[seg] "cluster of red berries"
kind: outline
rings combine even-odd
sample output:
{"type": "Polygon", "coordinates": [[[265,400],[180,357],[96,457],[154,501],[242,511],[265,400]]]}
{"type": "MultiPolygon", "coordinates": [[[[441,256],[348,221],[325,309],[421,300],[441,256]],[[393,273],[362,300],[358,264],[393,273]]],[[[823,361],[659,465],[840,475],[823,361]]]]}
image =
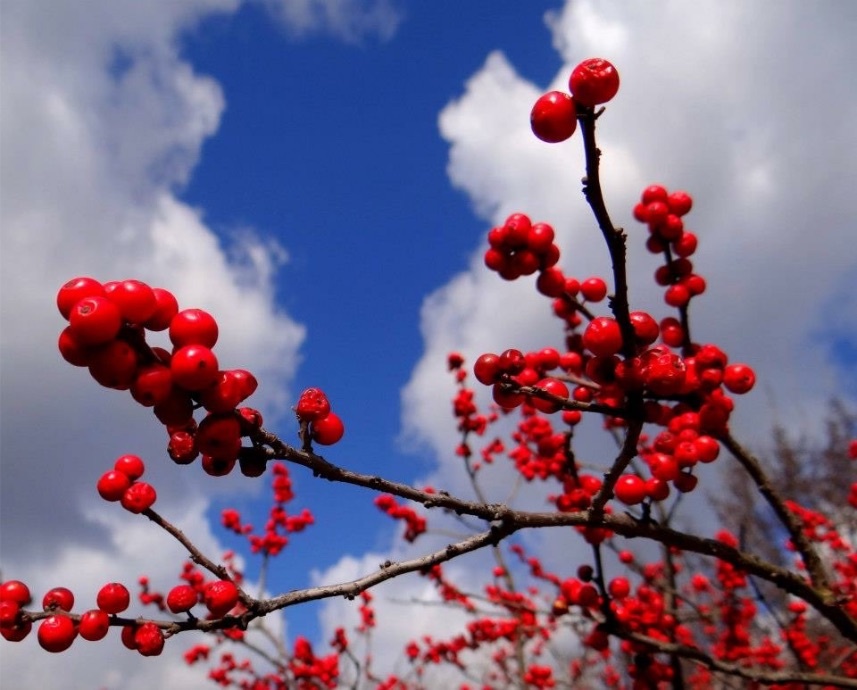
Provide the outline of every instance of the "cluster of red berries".
{"type": "Polygon", "coordinates": [[[485,265],[506,280],[514,280],[525,275],[532,275],[540,270],[539,283],[551,282],[556,271],[551,271],[560,258],[560,250],[554,242],[555,234],[554,229],[547,223],[532,223],[529,217],[522,213],[514,213],[507,218],[503,225],[492,228],[488,234],[489,247],[484,256],[485,265]]]}
{"type": "Polygon", "coordinates": [[[682,217],[692,209],[692,197],[684,191],[669,192],[662,185],[649,185],[642,193],[640,202],[634,207],[633,213],[636,220],[647,225],[650,235],[646,243],[647,249],[652,253],[664,255],[665,263],[655,271],[656,284],[666,287],[664,299],[668,305],[679,308],[687,305],[692,297],[703,293],[706,288],[706,280],[693,272],[693,265],[689,257],[695,253],[698,243],[696,235],[685,229],[682,217]]]}
{"type": "Polygon", "coordinates": [[[118,458],[114,464],[114,468],[104,473],[99,479],[96,487],[99,494],[104,500],[112,502],[119,501],[124,508],[133,513],[141,513],[151,507],[157,499],[155,488],[146,482],[138,481],[145,471],[144,462],[138,456],[127,454],[118,458]]]}
{"type": "MultiPolygon", "coordinates": [[[[242,447],[242,438],[261,426],[261,416],[254,409],[237,407],[256,390],[256,378],[246,370],[222,370],[213,351],[219,332],[215,319],[202,309],[179,310],[176,298],[167,290],[151,287],[136,279],[103,283],[88,277],[78,277],[67,282],[56,295],[59,312],[70,322],[59,336],[59,349],[65,360],[76,366],[87,367],[95,380],[105,387],[128,391],[139,404],[152,408],[159,421],[166,426],[170,437],[168,452],[177,464],[188,464],[201,454],[204,471],[216,476],[227,474],[235,465],[242,447]],[[167,331],[172,345],[171,351],[146,343],[146,331],[167,331]],[[201,407],[209,413],[198,426],[194,417],[194,411],[201,407]]],[[[249,457],[241,463],[242,472],[256,477],[264,471],[264,463],[249,457]]]]}
{"type": "MultiPolygon", "coordinates": [[[[40,646],[47,651],[55,653],[66,651],[78,636],[89,641],[97,641],[104,638],[112,625],[122,625],[122,640],[126,647],[133,649],[145,656],[155,656],[160,654],[164,645],[164,635],[159,626],[150,622],[140,624],[116,619],[116,615],[126,610],[130,604],[130,594],[127,588],[120,583],[113,582],[103,586],[96,595],[96,607],[78,615],[71,613],[75,601],[74,594],[65,587],[55,587],[44,595],[42,603],[43,610],[51,614],[40,620],[37,636],[40,646]]],[[[25,638],[32,628],[32,623],[26,618],[24,609],[32,600],[29,589],[23,582],[12,580],[0,584],[0,633],[6,640],[19,641],[25,638]]]]}
{"type": "Polygon", "coordinates": [[[309,433],[312,440],[321,445],[331,445],[337,443],[344,436],[344,425],[340,417],[331,411],[330,403],[325,393],[317,388],[308,388],[303,391],[294,409],[299,422],[309,424],[309,433]]]}
{"type": "Polygon", "coordinates": [[[610,62],[601,58],[590,58],[577,65],[573,70],[569,79],[569,88],[571,94],[560,91],[551,91],[541,96],[536,102],[531,112],[531,125],[533,133],[541,140],[550,143],[557,143],[570,138],[576,129],[578,109],[590,108],[610,101],[619,90],[619,73],[610,62]]]}
{"type": "Polygon", "coordinates": [[[556,369],[563,365],[562,358],[559,352],[552,348],[545,348],[540,351],[526,354],[516,349],[508,349],[500,354],[486,353],[480,356],[474,364],[474,374],[477,380],[486,385],[493,385],[492,394],[494,400],[501,408],[510,409],[517,407],[527,401],[537,410],[548,413],[555,412],[561,408],[561,404],[551,397],[565,400],[569,399],[569,390],[565,383],[557,378],[545,376],[546,372],[556,369]],[[544,393],[544,397],[537,394],[528,396],[508,385],[531,386],[544,393]]]}

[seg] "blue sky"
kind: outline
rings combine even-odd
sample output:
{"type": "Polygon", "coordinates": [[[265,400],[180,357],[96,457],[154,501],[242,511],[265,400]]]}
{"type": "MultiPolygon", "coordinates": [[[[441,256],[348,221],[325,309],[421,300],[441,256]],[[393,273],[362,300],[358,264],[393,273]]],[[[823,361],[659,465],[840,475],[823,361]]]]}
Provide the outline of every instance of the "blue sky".
{"type": "MultiPolygon", "coordinates": [[[[182,306],[208,308],[222,324],[218,353],[225,366],[251,368],[263,383],[252,400],[286,440],[296,431],[288,409],[304,386],[322,386],[347,425],[346,437],[326,455],[346,467],[467,493],[454,445],[445,355],[456,348],[472,359],[482,351],[561,345],[561,333],[527,280],[507,285],[481,267],[483,234],[512,211],[525,211],[557,228],[564,271],[583,278],[609,268],[578,187],[582,164],[579,140],[548,147],[529,134],[528,111],[539,93],[563,86],[574,63],[596,54],[615,61],[623,86],[599,124],[608,202],[616,222],[629,228],[633,303],[664,315],[659,293],[650,288],[654,260],[636,243],[630,210],[644,186],[657,181],[695,196],[691,219],[700,238],[699,264],[710,285],[693,318],[701,340],[719,342],[733,358],[756,366],[760,383],[736,414],[736,429],[751,435],[775,417],[797,431],[815,431],[816,410],[832,395],[853,396],[855,325],[853,222],[857,88],[852,77],[857,7],[849,4],[698,2],[659,0],[645,5],[612,0],[566,2],[289,0],[91,0],[88,11],[49,0],[7,0],[3,5],[0,141],[2,264],[0,516],[3,575],[28,580],[36,590],[67,583],[84,602],[107,580],[133,581],[142,572],[168,588],[182,557],[155,529],[96,500],[93,483],[117,455],[135,451],[147,459],[161,508],[213,555],[238,543],[215,524],[220,507],[237,506],[260,523],[259,481],[208,478],[196,467],[177,469],[164,457],[162,429],[125,394],[99,390],[85,373],[61,363],[54,347],[61,322],[52,305],[57,288],[71,275],[142,279],[173,290],[182,306]]],[[[276,567],[273,589],[349,580],[410,552],[395,540],[396,527],[373,507],[369,493],[313,480],[298,468],[294,508],[310,507],[319,523],[295,538],[276,567]]],[[[179,639],[155,667],[113,645],[75,645],[68,655],[45,656],[32,642],[0,646],[3,670],[22,687],[57,687],[57,678],[105,688],[206,687],[198,672],[181,665],[179,639]]],[[[405,578],[379,596],[379,648],[394,649],[406,637],[447,628],[450,621],[429,611],[407,617],[388,600],[427,595],[418,578],[405,578]]],[[[333,625],[353,619],[353,607],[334,601],[288,612],[288,634],[328,638],[333,625]]],[[[571,546],[539,534],[530,543],[552,568],[567,569],[571,546]]],[[[476,583],[483,568],[475,557],[455,567],[464,582],[476,583]]],[[[513,475],[499,467],[486,488],[504,497],[513,475]]],[[[537,491],[519,495],[522,505],[543,505],[537,491]]],[[[600,458],[594,442],[584,454],[600,458]]]]}

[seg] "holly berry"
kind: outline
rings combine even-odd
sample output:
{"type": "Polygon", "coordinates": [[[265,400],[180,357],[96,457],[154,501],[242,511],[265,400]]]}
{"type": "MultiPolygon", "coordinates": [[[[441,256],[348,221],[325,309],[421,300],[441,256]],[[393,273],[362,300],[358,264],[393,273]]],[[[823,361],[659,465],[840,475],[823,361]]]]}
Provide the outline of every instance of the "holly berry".
{"type": "Polygon", "coordinates": [[[76,277],[66,282],[59,290],[56,299],[58,308],[61,314],[64,318],[69,319],[73,307],[82,299],[95,296],[100,297],[104,297],[104,288],[100,282],[90,277],[76,277]]]}
{"type": "Polygon", "coordinates": [[[114,469],[103,474],[97,482],[97,490],[99,494],[104,500],[113,502],[121,500],[125,492],[130,486],[132,481],[127,474],[114,469]]]}
{"type": "Polygon", "coordinates": [[[208,313],[200,309],[187,309],[179,312],[172,318],[169,327],[169,336],[171,341],[176,349],[189,345],[201,345],[211,349],[216,343],[218,336],[218,326],[214,318],[208,313]]]}
{"type": "Polygon", "coordinates": [[[74,595],[68,588],[62,587],[57,587],[50,590],[44,595],[42,603],[44,609],[49,610],[58,609],[66,611],[71,611],[74,604],[74,595]]]}
{"type": "Polygon", "coordinates": [[[587,301],[592,302],[599,302],[605,298],[607,293],[607,284],[601,277],[592,277],[583,281],[580,285],[580,292],[587,301]]]}
{"type": "Polygon", "coordinates": [[[558,143],[566,140],[571,137],[577,126],[576,111],[573,99],[569,94],[558,91],[551,91],[541,96],[536,102],[532,109],[530,118],[532,131],[540,139],[548,143],[558,143]]]}
{"type": "Polygon", "coordinates": [[[142,325],[155,314],[157,307],[157,300],[151,287],[138,280],[124,280],[115,284],[107,294],[108,299],[118,306],[124,320],[129,323],[142,325]]]}
{"type": "Polygon", "coordinates": [[[57,653],[67,650],[72,644],[77,634],[77,630],[74,621],[66,615],[52,615],[42,621],[39,627],[37,636],[40,646],[48,652],[57,653]]]}
{"type": "Polygon", "coordinates": [[[0,584],[0,601],[12,601],[23,607],[29,605],[32,600],[31,592],[26,584],[18,580],[9,580],[0,584]]]}
{"type": "Polygon", "coordinates": [[[96,602],[99,609],[109,614],[117,614],[127,609],[130,603],[130,594],[127,588],[123,584],[116,582],[105,584],[100,590],[97,595],[96,602]]]}
{"type": "Polygon", "coordinates": [[[610,317],[597,317],[589,323],[583,335],[583,346],[597,356],[608,356],[618,353],[622,346],[622,335],[618,322],[610,317]]]}
{"type": "Polygon", "coordinates": [[[150,508],[156,502],[156,491],[151,485],[145,482],[135,482],[125,491],[121,499],[121,505],[130,512],[138,514],[150,508]]]}
{"type": "Polygon", "coordinates": [[[155,298],[155,309],[147,321],[143,324],[146,329],[152,331],[163,331],[170,327],[171,322],[178,312],[178,303],[174,295],[167,290],[160,288],[153,288],[152,291],[155,298]]]}
{"type": "Polygon", "coordinates": [[[485,385],[491,385],[496,381],[501,372],[500,360],[499,356],[493,353],[486,353],[479,356],[474,364],[474,375],[479,382],[485,385]]]}
{"type": "Polygon", "coordinates": [[[222,459],[236,459],[241,448],[241,426],[238,416],[234,412],[222,414],[212,414],[203,419],[198,428],[195,437],[196,448],[200,453],[222,459]]]}
{"type": "Polygon", "coordinates": [[[78,625],[78,632],[83,639],[90,641],[97,641],[103,639],[108,633],[110,625],[110,617],[106,611],[99,609],[93,609],[82,614],[78,625]]]}
{"type": "Polygon", "coordinates": [[[145,468],[143,460],[139,456],[129,454],[118,457],[114,464],[114,469],[126,475],[131,480],[137,480],[144,474],[145,468]]]}
{"type": "Polygon", "coordinates": [[[619,477],[616,483],[614,490],[616,498],[627,505],[633,505],[641,503],[647,497],[648,493],[646,486],[646,482],[639,476],[631,474],[624,474],[619,477]]]}
{"type": "Polygon", "coordinates": [[[206,585],[203,591],[203,602],[211,613],[213,617],[218,618],[225,616],[238,602],[239,598],[239,593],[236,586],[233,582],[226,580],[217,580],[206,585]]]}
{"type": "Polygon", "coordinates": [[[136,650],[143,656],[155,656],[160,655],[164,647],[165,639],[162,630],[154,623],[150,622],[146,622],[139,625],[134,632],[133,643],[136,650]]]}
{"type": "Polygon", "coordinates": [[[726,366],[723,373],[723,385],[731,392],[737,394],[743,394],[749,392],[753,387],[755,383],[755,374],[752,368],[745,364],[735,363],[726,366]]]}
{"type": "Polygon", "coordinates": [[[107,298],[102,296],[90,296],[82,299],[75,303],[69,315],[69,326],[71,333],[78,342],[83,345],[97,345],[107,343],[116,337],[122,325],[122,317],[119,308],[107,298]]]}
{"type": "Polygon", "coordinates": [[[569,79],[569,88],[576,102],[588,106],[593,106],[608,102],[615,96],[619,88],[619,73],[610,62],[601,58],[590,58],[577,65],[572,72],[569,79]]]}
{"type": "Polygon", "coordinates": [[[321,445],[331,445],[336,443],[344,436],[344,425],[339,416],[332,412],[323,418],[313,422],[311,426],[311,433],[313,440],[321,445]]]}
{"type": "Polygon", "coordinates": [[[219,375],[218,360],[210,348],[202,345],[193,344],[182,347],[173,353],[170,363],[170,368],[175,384],[188,391],[201,391],[215,384],[219,375]]]}
{"type": "Polygon", "coordinates": [[[324,392],[317,388],[307,388],[301,395],[295,408],[295,412],[300,420],[304,421],[311,422],[324,418],[330,413],[330,404],[328,399],[324,392]]]}
{"type": "MultiPolygon", "coordinates": [[[[568,399],[569,395],[568,387],[560,380],[553,378],[546,378],[536,384],[535,388],[539,389],[558,397],[568,399]]],[[[555,412],[560,409],[560,405],[551,401],[533,396],[530,403],[537,409],[543,412],[548,413],[555,412]]]]}
{"type": "Polygon", "coordinates": [[[170,611],[177,614],[188,611],[198,603],[198,595],[196,590],[190,585],[178,585],[170,590],[167,596],[166,603],[170,611]]]}

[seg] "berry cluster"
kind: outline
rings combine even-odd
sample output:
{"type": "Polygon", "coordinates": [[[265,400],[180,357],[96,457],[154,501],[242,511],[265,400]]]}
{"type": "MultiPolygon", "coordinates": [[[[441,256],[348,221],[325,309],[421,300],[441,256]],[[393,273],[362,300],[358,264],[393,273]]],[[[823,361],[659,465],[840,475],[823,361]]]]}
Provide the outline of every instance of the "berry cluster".
{"type": "Polygon", "coordinates": [[[698,242],[696,235],[685,229],[682,217],[690,211],[692,206],[692,197],[684,191],[669,192],[662,185],[651,185],[643,191],[640,202],[635,206],[633,211],[635,219],[647,225],[650,235],[645,246],[650,252],[664,255],[665,262],[655,273],[656,284],[666,287],[664,299],[668,305],[679,308],[686,307],[691,298],[704,292],[707,286],[703,277],[693,273],[693,265],[689,257],[695,253],[698,242]]]}
{"type": "MultiPolygon", "coordinates": [[[[128,391],[139,404],[152,409],[169,434],[168,453],[177,464],[189,464],[202,453],[202,468],[211,475],[222,476],[234,469],[242,448],[242,438],[261,426],[261,416],[254,409],[237,407],[256,390],[256,378],[248,370],[222,370],[213,351],[219,332],[217,321],[202,309],[179,310],[177,299],[167,290],[151,287],[136,279],[103,283],[88,277],[78,277],[67,282],[57,293],[57,307],[69,323],[59,336],[59,349],[64,359],[75,366],[86,367],[97,382],[108,388],[128,391]],[[167,331],[172,348],[152,347],[146,342],[146,331],[167,331]],[[202,407],[208,415],[197,425],[193,411],[202,407]]],[[[250,476],[257,476],[265,470],[264,461],[251,454],[241,458],[241,471],[250,476]]]]}
{"type": "Polygon", "coordinates": [[[554,242],[555,234],[554,230],[548,223],[532,223],[529,217],[522,213],[514,213],[507,218],[503,225],[495,227],[488,233],[489,246],[484,256],[484,262],[488,268],[498,273],[503,278],[511,281],[525,275],[532,275],[540,271],[539,282],[552,284],[555,272],[550,270],[557,264],[560,257],[560,250],[554,242]]]}
{"type": "Polygon", "coordinates": [[[344,436],[344,425],[340,417],[331,411],[330,403],[325,393],[317,388],[308,388],[303,391],[294,409],[299,422],[309,425],[309,434],[311,439],[321,445],[331,445],[337,443],[344,436]]]}
{"type": "Polygon", "coordinates": [[[531,125],[533,133],[540,139],[549,143],[557,143],[570,138],[576,129],[578,111],[608,102],[615,96],[619,88],[619,76],[617,70],[609,61],[599,58],[590,58],[577,65],[573,70],[569,78],[569,89],[571,94],[560,91],[551,91],[541,96],[536,102],[531,112],[531,125]]]}
{"type": "Polygon", "coordinates": [[[141,513],[150,508],[155,502],[157,498],[155,488],[146,482],[138,481],[145,471],[145,465],[140,457],[128,454],[122,456],[115,461],[114,468],[104,473],[97,482],[97,491],[104,500],[112,502],[119,501],[126,510],[133,513],[141,513]]]}

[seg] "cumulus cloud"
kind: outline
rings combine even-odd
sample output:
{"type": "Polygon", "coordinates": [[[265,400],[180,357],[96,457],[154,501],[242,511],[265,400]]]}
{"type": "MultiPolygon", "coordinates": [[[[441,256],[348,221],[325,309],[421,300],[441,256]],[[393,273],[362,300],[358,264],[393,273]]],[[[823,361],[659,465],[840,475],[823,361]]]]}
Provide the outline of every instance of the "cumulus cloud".
{"type": "MultiPolygon", "coordinates": [[[[249,368],[263,382],[252,401],[273,416],[284,410],[305,329],[275,304],[273,285],[276,272],[288,257],[286,250],[245,227],[220,238],[206,224],[204,210],[191,208],[177,197],[197,163],[203,142],[217,131],[226,101],[219,85],[181,57],[179,37],[205,17],[237,11],[240,0],[153,1],[96,0],[82,4],[12,0],[3,6],[1,99],[3,103],[0,224],[2,228],[2,401],[0,515],[2,519],[3,577],[26,579],[38,597],[51,585],[73,586],[83,607],[102,583],[115,580],[133,584],[142,572],[164,587],[173,584],[182,555],[163,533],[112,504],[92,513],[95,480],[122,454],[133,451],[148,461],[147,479],[159,488],[158,509],[175,522],[184,521],[213,558],[222,550],[203,520],[211,493],[236,490],[235,484],[204,477],[197,466],[179,474],[165,457],[163,429],[126,394],[99,390],[84,369],[73,369],[59,359],[55,343],[63,324],[53,304],[57,288],[74,275],[90,275],[105,280],[133,277],[173,290],[182,306],[208,309],[222,324],[217,354],[224,366],[249,368]]],[[[195,687],[205,682],[198,671],[189,672],[178,659],[183,645],[169,645],[161,663],[147,663],[109,641],[98,645],[76,645],[70,653],[46,661],[32,639],[20,646],[2,645],[4,682],[16,687],[195,687]]],[[[282,17],[299,31],[320,28],[349,41],[369,32],[391,37],[397,16],[387,4],[329,3],[303,3],[303,11],[282,17]]]]}
{"type": "MultiPolygon", "coordinates": [[[[466,192],[487,229],[517,210],[554,225],[562,251],[561,267],[573,276],[609,275],[609,264],[593,219],[579,190],[583,166],[580,138],[552,147],[535,140],[527,130],[529,111],[538,94],[550,89],[567,89],[567,75],[579,60],[596,55],[613,60],[623,77],[620,92],[598,123],[605,193],[615,224],[628,228],[632,305],[668,314],[651,279],[657,261],[643,250],[642,228],[632,220],[631,209],[645,185],[655,183],[688,190],[696,199],[688,221],[701,240],[695,261],[710,290],[694,303],[692,321],[697,340],[720,343],[734,360],[754,365],[761,384],[738,408],[734,424],[754,442],[763,442],[774,408],[780,421],[811,431],[819,406],[830,395],[853,395],[855,323],[850,295],[855,267],[852,236],[853,190],[857,174],[853,124],[857,110],[857,86],[849,73],[855,57],[852,35],[857,13],[852,6],[808,7],[798,2],[760,4],[703,2],[688,13],[686,4],[669,0],[644,5],[614,1],[574,0],[546,18],[563,65],[550,84],[530,84],[500,51],[492,54],[439,116],[440,133],[449,144],[448,174],[453,185],[466,192]]],[[[423,443],[434,452],[439,465],[425,481],[440,487],[467,490],[459,458],[452,453],[457,441],[448,408],[454,385],[443,376],[447,352],[458,349],[472,361],[480,352],[562,344],[560,327],[527,278],[508,285],[482,267],[483,242],[475,247],[470,266],[426,298],[420,318],[425,350],[402,394],[402,432],[407,441],[423,443]]],[[[532,537],[530,545],[556,567],[568,567],[574,546],[556,549],[555,533],[532,537]]],[[[512,473],[500,470],[492,499],[507,491],[512,473]]],[[[592,444],[587,452],[608,452],[592,444]]]]}
{"type": "Polygon", "coordinates": [[[298,36],[316,33],[328,33],[349,43],[357,43],[368,37],[374,36],[381,40],[389,40],[395,33],[403,18],[403,12],[393,0],[256,0],[262,2],[276,17],[280,18],[287,30],[298,36]]]}

